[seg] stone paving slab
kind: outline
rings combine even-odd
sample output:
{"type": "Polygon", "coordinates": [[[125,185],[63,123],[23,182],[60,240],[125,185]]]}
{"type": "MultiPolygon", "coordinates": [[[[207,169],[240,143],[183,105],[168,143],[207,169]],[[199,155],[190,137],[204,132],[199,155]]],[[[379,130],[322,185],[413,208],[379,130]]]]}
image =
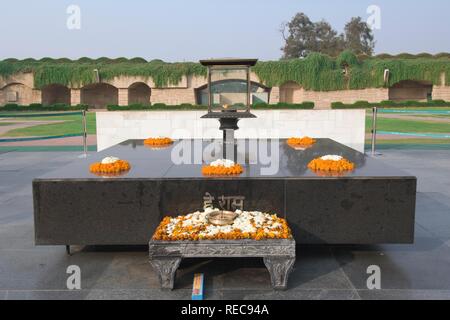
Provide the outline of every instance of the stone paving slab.
{"type": "Polygon", "coordinates": [[[450,223],[450,151],[386,151],[379,159],[419,176],[419,187],[415,245],[351,246],[301,246],[297,253],[297,260],[286,292],[271,291],[268,272],[260,259],[249,259],[235,264],[232,259],[186,259],[182,263],[177,274],[175,290],[171,292],[160,291],[158,280],[148,262],[147,247],[74,247],[74,256],[66,256],[64,247],[35,247],[31,200],[31,180],[39,174],[49,172],[76,158],[79,153],[15,153],[0,153],[0,299],[190,299],[193,273],[200,272],[205,274],[206,299],[450,299],[450,235],[448,231],[450,223]],[[66,267],[74,264],[80,266],[82,271],[82,291],[68,291],[66,287],[66,267]],[[367,277],[366,268],[373,264],[380,265],[382,272],[382,291],[369,291],[365,285],[367,277]]]}
{"type": "Polygon", "coordinates": [[[224,301],[225,300],[361,300],[356,290],[338,290],[316,289],[310,290],[297,290],[277,291],[245,290],[222,291],[224,301]]]}
{"type": "MultiPolygon", "coordinates": [[[[47,146],[51,147],[56,146],[83,146],[83,136],[76,136],[74,137],[68,137],[53,139],[34,140],[30,141],[6,142],[0,143],[0,146],[10,147],[13,146],[47,146]]],[[[95,146],[97,142],[96,135],[87,135],[87,146],[95,146]]],[[[9,138],[7,137],[3,137],[4,139],[9,138]]]]}
{"type": "Polygon", "coordinates": [[[357,292],[361,299],[368,300],[426,300],[450,300],[450,290],[384,290],[380,291],[366,290],[358,290],[357,292]]]}

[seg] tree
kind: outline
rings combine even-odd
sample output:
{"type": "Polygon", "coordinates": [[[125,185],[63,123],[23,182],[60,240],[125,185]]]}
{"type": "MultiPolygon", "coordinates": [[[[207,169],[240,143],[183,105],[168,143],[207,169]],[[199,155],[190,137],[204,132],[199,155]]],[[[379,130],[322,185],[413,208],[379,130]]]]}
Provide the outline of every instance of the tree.
{"type": "Polygon", "coordinates": [[[346,24],[345,29],[345,48],[352,51],[356,54],[365,54],[369,56],[373,54],[375,44],[373,32],[372,31],[366,22],[362,21],[361,17],[353,17],[350,22],[346,24]]]}
{"type": "Polygon", "coordinates": [[[318,52],[332,56],[338,56],[343,50],[349,50],[357,54],[363,54],[372,55],[374,47],[374,38],[371,30],[367,24],[360,17],[354,18],[346,25],[344,34],[339,34],[329,23],[324,20],[317,22],[312,22],[306,14],[302,13],[298,13],[287,23],[283,23],[281,31],[286,44],[282,49],[284,59],[305,57],[312,52],[318,52]]]}
{"type": "Polygon", "coordinates": [[[285,45],[282,49],[284,53],[284,58],[294,58],[305,57],[312,48],[313,46],[312,42],[315,37],[314,32],[314,23],[303,13],[297,13],[290,22],[283,24],[281,30],[283,37],[285,41],[285,45]],[[286,37],[286,30],[287,29],[288,34],[286,37]]]}
{"type": "Polygon", "coordinates": [[[318,46],[312,51],[327,54],[331,56],[336,56],[344,50],[344,40],[343,36],[338,34],[331,26],[328,22],[322,20],[322,21],[315,23],[315,31],[316,37],[314,43],[318,46]]]}

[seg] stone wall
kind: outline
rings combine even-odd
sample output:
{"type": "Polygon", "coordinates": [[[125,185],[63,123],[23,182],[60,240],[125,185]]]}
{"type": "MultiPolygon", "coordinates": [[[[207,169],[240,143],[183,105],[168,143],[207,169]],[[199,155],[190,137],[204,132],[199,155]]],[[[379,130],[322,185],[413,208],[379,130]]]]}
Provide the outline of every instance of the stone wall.
{"type": "MultiPolygon", "coordinates": [[[[103,90],[93,91],[89,90],[87,101],[94,101],[94,107],[105,108],[107,103],[117,103],[121,105],[129,105],[130,92],[139,84],[150,88],[150,103],[163,103],[169,105],[188,103],[193,104],[197,103],[196,94],[197,90],[205,86],[207,82],[206,77],[191,76],[183,77],[178,84],[170,84],[163,88],[157,87],[151,78],[136,76],[122,76],[103,82],[117,89],[116,97],[107,98],[103,90]]],[[[270,87],[269,103],[274,104],[281,102],[296,103],[311,101],[315,103],[317,109],[329,109],[332,102],[353,103],[360,100],[372,102],[380,102],[394,96],[398,98],[395,92],[399,92],[399,88],[371,88],[359,90],[346,90],[322,92],[306,90],[294,82],[290,81],[279,87],[270,87]]],[[[16,103],[25,105],[42,102],[42,95],[40,90],[34,88],[33,73],[24,73],[5,78],[0,77],[0,105],[14,102],[8,101],[16,91],[18,98],[16,103]]],[[[445,76],[441,86],[432,86],[432,98],[450,101],[450,86],[445,86],[445,76]]],[[[60,102],[65,102],[69,101],[73,106],[87,100],[81,98],[81,91],[86,92],[86,87],[82,89],[73,86],[70,90],[70,99],[61,97],[60,102]]],[[[426,91],[421,91],[419,96],[414,87],[402,92],[401,100],[422,100],[431,88],[428,84],[426,91]]],[[[251,77],[252,82],[260,83],[259,78],[252,72],[251,77]]],[[[143,98],[144,94],[140,94],[138,101],[147,100],[147,97],[143,98]]],[[[55,104],[60,101],[52,100],[55,104]]]]}
{"type": "Polygon", "coordinates": [[[0,90],[0,105],[11,104],[29,105],[29,104],[33,103],[34,99],[33,98],[34,96],[32,87],[30,87],[21,83],[12,83],[7,85],[0,90]]]}
{"type": "Polygon", "coordinates": [[[42,104],[47,105],[51,105],[57,103],[59,103],[70,104],[71,100],[70,93],[70,89],[65,86],[59,85],[50,85],[43,88],[41,91],[40,89],[41,95],[42,104]]]}
{"type": "Polygon", "coordinates": [[[133,84],[129,87],[127,91],[128,99],[128,104],[143,104],[145,105],[150,103],[151,91],[150,87],[147,85],[143,83],[139,82],[133,84]]]}
{"type": "Polygon", "coordinates": [[[290,81],[280,86],[279,91],[279,102],[288,103],[294,103],[303,102],[303,94],[304,90],[303,89],[300,85],[295,82],[291,81],[290,81]]]}
{"type": "Polygon", "coordinates": [[[432,96],[434,100],[441,100],[450,101],[450,86],[433,86],[433,91],[432,96]]]}
{"type": "Polygon", "coordinates": [[[159,103],[163,103],[169,105],[175,105],[185,103],[195,104],[196,102],[195,92],[194,89],[182,89],[166,88],[168,89],[153,88],[150,100],[151,100],[152,104],[159,103]]]}
{"type": "Polygon", "coordinates": [[[385,88],[373,88],[358,90],[356,90],[322,91],[324,92],[305,90],[300,86],[294,82],[289,82],[278,88],[279,92],[278,96],[280,101],[276,101],[275,96],[270,99],[272,103],[280,102],[293,103],[299,103],[307,101],[311,101],[315,103],[316,109],[328,109],[333,102],[353,103],[361,100],[371,102],[379,102],[384,100],[388,100],[389,90],[385,88]]]}
{"type": "Polygon", "coordinates": [[[81,89],[81,103],[88,105],[94,108],[103,108],[108,105],[117,105],[119,102],[119,89],[111,85],[104,83],[97,84],[93,84],[85,87],[81,89]]]}
{"type": "Polygon", "coordinates": [[[348,90],[334,91],[322,92],[310,91],[304,90],[300,98],[304,101],[311,101],[315,102],[316,108],[319,109],[326,109],[330,107],[332,102],[353,103],[357,101],[380,102],[384,100],[388,100],[389,95],[388,93],[388,89],[384,88],[368,88],[370,89],[354,90],[348,90]]]}
{"type": "Polygon", "coordinates": [[[32,88],[34,87],[34,77],[32,73],[19,73],[10,76],[6,78],[0,76],[0,89],[1,89],[8,85],[8,84],[19,83],[29,87],[32,88]]]}
{"type": "Polygon", "coordinates": [[[431,83],[423,83],[415,81],[402,81],[389,88],[389,100],[396,101],[405,101],[409,100],[418,101],[427,101],[428,97],[432,95],[433,87],[431,83]]]}

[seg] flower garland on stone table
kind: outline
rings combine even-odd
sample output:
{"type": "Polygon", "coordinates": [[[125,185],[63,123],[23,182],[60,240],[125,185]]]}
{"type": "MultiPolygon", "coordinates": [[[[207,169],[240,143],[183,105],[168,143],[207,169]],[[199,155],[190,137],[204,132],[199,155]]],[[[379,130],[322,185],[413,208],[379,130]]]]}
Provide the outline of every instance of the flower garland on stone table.
{"type": "Polygon", "coordinates": [[[227,159],[220,159],[213,162],[209,165],[205,166],[202,167],[202,174],[206,176],[229,176],[238,175],[243,173],[243,167],[239,164],[233,163],[235,162],[227,159]]]}
{"type": "Polygon", "coordinates": [[[237,210],[237,217],[232,225],[224,226],[215,226],[209,223],[207,219],[208,213],[218,209],[208,209],[203,212],[197,212],[182,216],[174,217],[164,217],[151,239],[161,241],[188,241],[211,240],[228,240],[251,239],[255,240],[278,239],[287,239],[292,238],[292,234],[286,220],[278,217],[277,215],[254,211],[250,212],[237,210]]]}
{"type": "Polygon", "coordinates": [[[149,138],[144,140],[144,144],[149,146],[156,147],[163,147],[168,146],[174,143],[174,142],[171,138],[165,137],[157,137],[153,138],[149,138]]]}
{"type": "Polygon", "coordinates": [[[327,155],[313,160],[308,164],[308,168],[314,171],[336,173],[340,173],[348,171],[352,171],[355,167],[354,163],[346,159],[341,156],[335,155],[327,155]]]}
{"type": "Polygon", "coordinates": [[[293,137],[287,139],[287,144],[292,147],[295,148],[300,147],[305,148],[313,146],[316,142],[316,140],[312,138],[306,136],[301,138],[293,137]]]}
{"type": "Polygon", "coordinates": [[[100,162],[95,163],[91,164],[89,168],[90,172],[96,174],[119,175],[130,170],[131,166],[128,161],[122,160],[118,158],[114,157],[106,157],[100,162]]]}

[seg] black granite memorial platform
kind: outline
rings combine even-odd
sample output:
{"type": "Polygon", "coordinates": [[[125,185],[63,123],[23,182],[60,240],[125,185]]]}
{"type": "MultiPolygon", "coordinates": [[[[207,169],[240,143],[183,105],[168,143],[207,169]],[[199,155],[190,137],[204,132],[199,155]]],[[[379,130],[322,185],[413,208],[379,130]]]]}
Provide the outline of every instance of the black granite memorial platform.
{"type": "MultiPolygon", "coordinates": [[[[179,144],[207,146],[211,141],[182,140],[165,149],[155,150],[144,145],[142,140],[130,140],[84,159],[79,159],[33,181],[35,228],[36,245],[146,245],[164,216],[178,216],[202,209],[204,194],[209,193],[217,199],[222,196],[245,196],[244,209],[275,213],[287,219],[297,244],[357,244],[412,243],[414,238],[416,178],[382,163],[350,148],[328,139],[320,139],[313,147],[303,151],[293,149],[282,140],[277,148],[279,155],[279,168],[274,175],[264,176],[260,170],[268,165],[250,162],[255,152],[244,152],[244,173],[237,177],[204,177],[201,173],[202,164],[174,164],[171,159],[172,148],[180,148],[179,144]],[[328,154],[337,154],[345,157],[356,164],[355,170],[340,177],[320,176],[306,168],[310,160],[328,154]],[[117,177],[99,177],[89,172],[89,165],[107,156],[116,156],[130,162],[132,168],[127,174],[117,177]]],[[[246,145],[255,141],[238,141],[246,145]]]]}

